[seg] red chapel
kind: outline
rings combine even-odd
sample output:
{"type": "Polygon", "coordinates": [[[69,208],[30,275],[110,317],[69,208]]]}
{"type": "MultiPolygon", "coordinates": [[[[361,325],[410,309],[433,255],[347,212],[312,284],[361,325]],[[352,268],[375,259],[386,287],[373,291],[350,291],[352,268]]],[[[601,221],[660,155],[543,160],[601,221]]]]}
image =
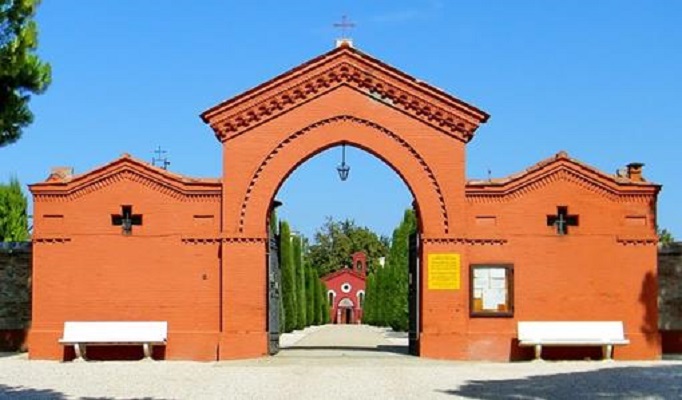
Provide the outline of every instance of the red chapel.
{"type": "Polygon", "coordinates": [[[331,322],[337,324],[358,324],[362,323],[362,312],[365,295],[365,289],[367,269],[367,261],[365,252],[357,252],[352,255],[352,264],[350,268],[346,266],[338,270],[328,274],[321,278],[327,289],[327,294],[330,306],[330,312],[331,322]]]}

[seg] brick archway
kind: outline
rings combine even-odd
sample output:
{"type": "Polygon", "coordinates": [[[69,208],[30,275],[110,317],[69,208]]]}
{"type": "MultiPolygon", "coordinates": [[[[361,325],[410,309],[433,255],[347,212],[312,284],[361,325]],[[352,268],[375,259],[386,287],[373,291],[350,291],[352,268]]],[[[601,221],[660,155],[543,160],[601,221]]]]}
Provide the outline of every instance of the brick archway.
{"type": "Polygon", "coordinates": [[[371,121],[347,115],[341,115],[319,121],[289,135],[267,154],[253,173],[240,208],[239,232],[243,233],[255,225],[263,223],[267,217],[270,203],[281,186],[291,173],[310,158],[329,148],[343,144],[348,144],[364,150],[383,161],[399,175],[410,191],[418,206],[426,211],[421,221],[425,230],[447,235],[449,231],[449,221],[442,188],[432,170],[416,149],[395,133],[371,121]]]}
{"type": "MultiPolygon", "coordinates": [[[[345,143],[363,149],[389,165],[402,179],[414,197],[419,213],[423,252],[464,252],[466,226],[465,173],[465,148],[479,124],[488,119],[485,113],[352,48],[343,46],[205,112],[202,117],[213,129],[223,145],[222,270],[222,307],[219,358],[224,359],[260,356],[267,353],[266,310],[266,222],[273,198],[281,185],[294,170],[311,157],[329,148],[345,143]]],[[[421,319],[423,328],[421,351],[422,355],[449,354],[438,349],[443,341],[452,343],[452,335],[463,330],[464,314],[444,319],[443,310],[464,309],[465,295],[443,297],[443,293],[422,291],[421,319]]]]}

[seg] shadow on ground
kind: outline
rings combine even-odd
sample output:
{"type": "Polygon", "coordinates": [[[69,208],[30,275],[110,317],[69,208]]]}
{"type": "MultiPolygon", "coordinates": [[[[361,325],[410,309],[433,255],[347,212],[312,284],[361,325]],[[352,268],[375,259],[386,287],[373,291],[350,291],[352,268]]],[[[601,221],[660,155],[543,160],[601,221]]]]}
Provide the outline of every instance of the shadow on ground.
{"type": "MultiPolygon", "coordinates": [[[[0,384],[0,399],[36,399],[40,400],[45,399],[51,399],[60,400],[69,398],[63,393],[49,389],[37,389],[21,387],[16,387],[0,384]]],[[[102,400],[115,399],[112,397],[79,397],[80,399],[87,400],[102,400]]],[[[137,397],[134,399],[145,400],[163,400],[150,397],[137,397]]]]}
{"type": "Polygon", "coordinates": [[[0,384],[0,399],[65,399],[67,398],[63,393],[47,389],[36,389],[20,387],[16,387],[0,384]]]}
{"type": "Polygon", "coordinates": [[[478,380],[468,382],[458,389],[441,391],[448,394],[470,398],[496,400],[519,399],[613,399],[628,398],[667,399],[682,398],[682,366],[668,366],[609,368],[593,371],[535,376],[519,379],[482,381],[478,380]]]}

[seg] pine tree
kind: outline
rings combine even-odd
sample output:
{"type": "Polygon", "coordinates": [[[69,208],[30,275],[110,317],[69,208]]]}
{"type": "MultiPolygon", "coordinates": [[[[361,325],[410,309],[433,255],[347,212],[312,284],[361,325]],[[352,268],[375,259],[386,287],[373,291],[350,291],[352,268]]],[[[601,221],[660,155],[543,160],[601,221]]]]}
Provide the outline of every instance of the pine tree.
{"type": "Polygon", "coordinates": [[[16,178],[12,178],[9,184],[0,184],[0,241],[7,242],[18,242],[29,240],[27,206],[27,198],[23,193],[19,182],[16,178]]]}
{"type": "Polygon", "coordinates": [[[284,311],[284,332],[290,332],[296,328],[297,324],[296,301],[296,283],[289,223],[282,221],[280,225],[280,264],[282,276],[282,292],[284,311]]]}
{"type": "Polygon", "coordinates": [[[35,53],[37,46],[37,26],[33,19],[40,0],[0,0],[0,147],[13,143],[20,138],[23,129],[33,121],[33,115],[28,106],[31,93],[39,94],[45,91],[51,82],[51,69],[49,64],[42,62],[35,53]]]}

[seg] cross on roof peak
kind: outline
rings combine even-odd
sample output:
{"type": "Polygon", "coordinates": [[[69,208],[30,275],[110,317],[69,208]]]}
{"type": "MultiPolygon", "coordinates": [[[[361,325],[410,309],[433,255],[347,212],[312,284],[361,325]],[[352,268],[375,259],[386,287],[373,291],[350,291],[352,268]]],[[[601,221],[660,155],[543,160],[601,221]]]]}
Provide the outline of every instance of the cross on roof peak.
{"type": "Polygon", "coordinates": [[[347,35],[348,31],[356,26],[356,24],[350,21],[347,15],[343,15],[340,22],[332,24],[334,27],[340,29],[341,33],[341,37],[336,39],[336,47],[347,46],[352,47],[352,39],[347,35]]]}

